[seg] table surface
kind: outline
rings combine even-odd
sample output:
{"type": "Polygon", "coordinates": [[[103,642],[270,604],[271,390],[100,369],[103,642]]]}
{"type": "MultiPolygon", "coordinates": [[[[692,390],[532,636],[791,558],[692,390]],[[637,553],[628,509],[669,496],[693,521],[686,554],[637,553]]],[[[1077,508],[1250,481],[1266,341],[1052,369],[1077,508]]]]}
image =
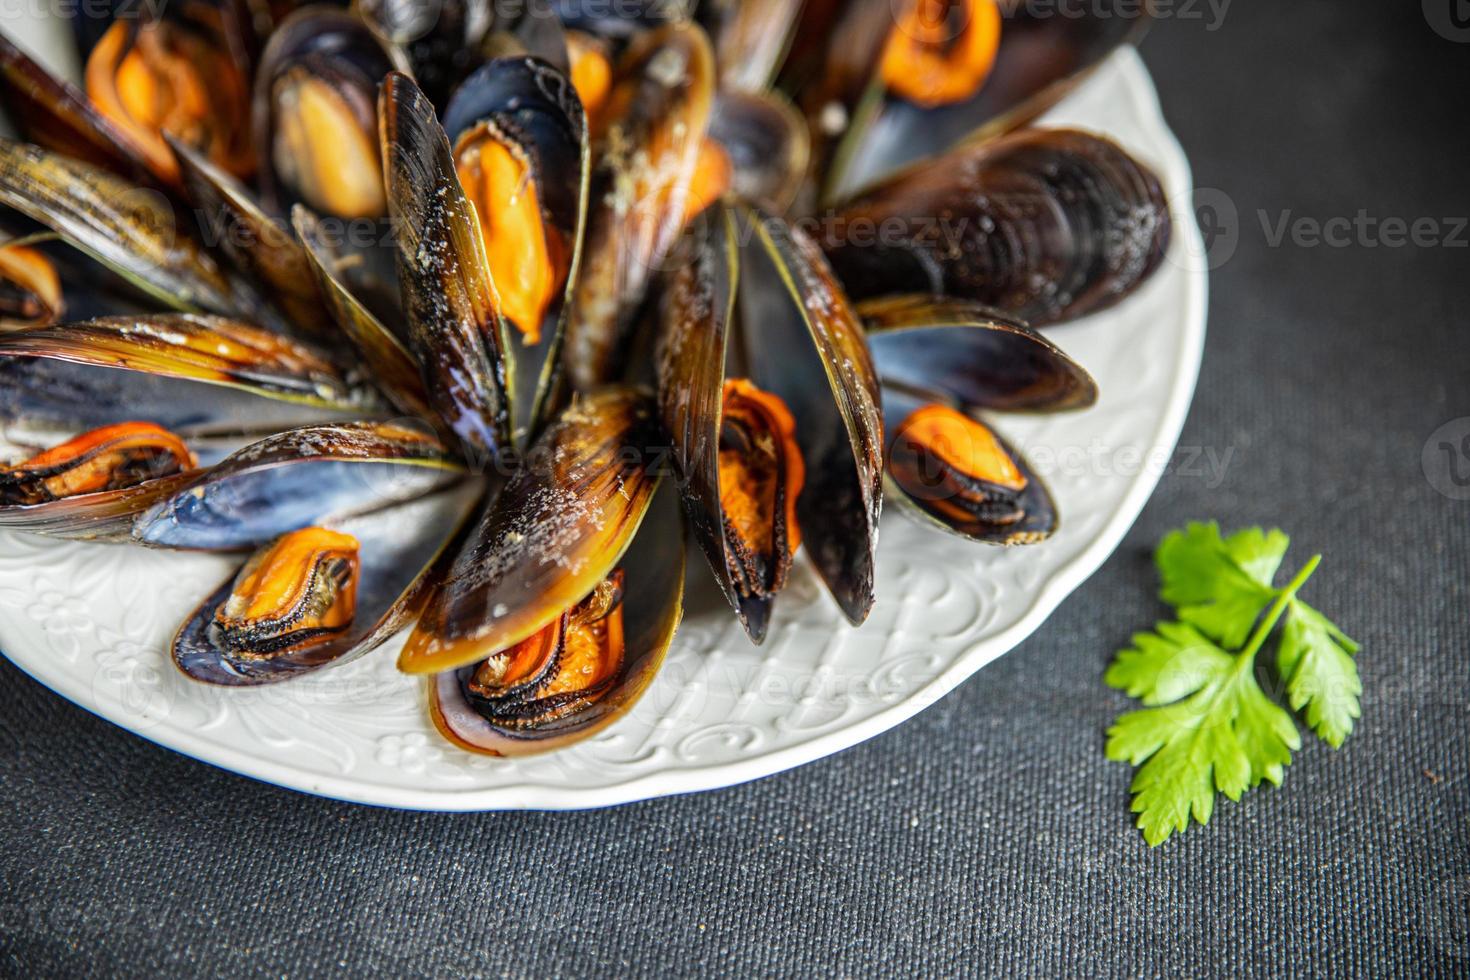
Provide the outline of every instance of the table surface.
{"type": "Polygon", "coordinates": [[[1193,974],[1251,971],[1369,975],[1470,970],[1470,657],[1470,508],[1439,468],[1426,475],[1422,450],[1444,422],[1456,441],[1470,433],[1466,234],[1454,217],[1470,214],[1470,134],[1463,101],[1470,47],[1437,36],[1414,5],[1298,0],[1273,4],[1176,4],[1143,45],[1170,119],[1192,159],[1217,235],[1208,353],[1182,446],[1229,462],[1217,476],[1179,461],[1117,554],[1028,641],[901,728],[822,762],[735,789],[596,812],[445,815],[382,811],[298,795],[204,766],[110,727],[0,663],[0,973],[12,974],[305,975],[326,972],[546,974],[971,972],[1193,974]],[[1362,643],[1363,720],[1340,752],[1309,741],[1281,787],[1220,804],[1213,821],[1156,850],[1145,848],[1128,815],[1130,768],[1104,760],[1103,731],[1131,702],[1100,683],[1110,653],[1160,614],[1149,550],[1170,527],[1209,517],[1228,527],[1277,522],[1294,536],[1293,556],[1327,553],[1310,597],[1362,643]],[[1393,247],[1391,219],[1430,219],[1443,245],[1393,247]],[[1336,236],[1313,245],[1314,225],[1336,236]]]}

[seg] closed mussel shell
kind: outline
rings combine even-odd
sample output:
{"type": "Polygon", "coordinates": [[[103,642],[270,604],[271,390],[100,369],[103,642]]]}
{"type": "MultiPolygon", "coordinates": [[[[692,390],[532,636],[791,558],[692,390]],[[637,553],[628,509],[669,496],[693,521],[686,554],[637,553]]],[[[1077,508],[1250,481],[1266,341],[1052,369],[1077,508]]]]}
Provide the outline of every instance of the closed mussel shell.
{"type": "Polygon", "coordinates": [[[912,293],[943,294],[998,308],[1035,326],[1076,318],[1112,305],[1139,287],[1161,264],[1171,235],[1168,205],[1157,177],[1110,140],[1077,130],[1025,130],[989,143],[962,147],[900,175],[843,206],[823,228],[823,245],[834,268],[854,298],[912,293]]]}
{"type": "Polygon", "coordinates": [[[174,636],[171,653],[176,666],[193,679],[221,686],[251,686],[280,682],[326,667],[348,663],[376,648],[407,623],[427,589],[433,585],[435,566],[469,517],[483,488],[478,480],[367,515],[345,519],[333,525],[333,530],[352,536],[359,544],[355,589],[356,612],[348,628],[324,643],[266,658],[241,658],[223,644],[211,624],[235,585],[234,575],[202,602],[174,636]]]}
{"type": "Polygon", "coordinates": [[[289,531],[373,512],[426,494],[460,480],[464,471],[437,438],[420,428],[394,423],[359,422],[297,428],[274,435],[236,452],[183,489],[139,515],[132,534],[135,541],[149,546],[217,551],[251,548],[289,531]]]}

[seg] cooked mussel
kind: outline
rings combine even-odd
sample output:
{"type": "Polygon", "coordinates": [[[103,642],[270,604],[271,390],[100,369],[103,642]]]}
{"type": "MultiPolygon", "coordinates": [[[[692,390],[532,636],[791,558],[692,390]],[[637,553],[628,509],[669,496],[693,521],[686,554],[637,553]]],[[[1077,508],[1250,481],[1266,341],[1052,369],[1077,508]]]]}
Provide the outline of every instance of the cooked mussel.
{"type": "Polygon", "coordinates": [[[381,645],[412,618],[420,601],[436,581],[436,564],[470,515],[483,488],[476,482],[337,523],[330,528],[313,527],[291,532],[263,546],[247,564],[206,599],[176,633],[172,648],[174,662],[193,679],[217,685],[237,687],[281,682],[326,666],[346,664],[381,645]]]}
{"type": "Polygon", "coordinates": [[[384,44],[362,20],[344,11],[312,6],[294,12],[275,30],[261,57],[254,89],[253,129],[262,180],[269,200],[282,212],[298,200],[320,213],[346,219],[377,218],[387,212],[379,149],[376,108],[379,84],[390,71],[409,69],[396,47],[384,44]]]}
{"type": "Polygon", "coordinates": [[[379,108],[383,158],[389,209],[395,225],[398,275],[407,327],[408,347],[418,359],[429,403],[477,462],[513,446],[513,385],[518,379],[514,353],[493,280],[477,213],[460,182],[449,141],[426,95],[405,75],[393,72],[384,82],[379,108]]]}
{"type": "Polygon", "coordinates": [[[802,102],[821,141],[827,197],[836,198],[860,189],[907,164],[944,151],[962,141],[984,139],[1026,124],[1058,101],[1110,53],[1140,33],[1149,18],[1148,4],[1128,12],[1078,9],[1074,16],[1039,10],[1017,0],[860,0],[847,6],[828,34],[826,60],[802,102]]]}
{"type": "Polygon", "coordinates": [[[923,522],[980,542],[1027,545],[1047,538],[1057,527],[1058,514],[1048,490],[1022,455],[977,416],[980,411],[1039,413],[1083,409],[1095,403],[1098,389],[1089,374],[1046,338],[1003,314],[967,302],[918,296],[884,298],[857,306],[869,330],[869,345],[882,383],[890,497],[923,522]]]}
{"type": "Polygon", "coordinates": [[[0,466],[0,507],[37,505],[83,494],[121,490],[196,467],[196,458],[179,436],[151,423],[131,422],[116,424],[89,431],[13,466],[0,466]]]}
{"type": "Polygon", "coordinates": [[[29,141],[45,148],[86,162],[132,180],[168,184],[171,165],[157,171],[159,162],[134,141],[133,137],[102,114],[85,93],[67,81],[52,74],[0,32],[0,104],[11,121],[29,141]]]}
{"type": "Polygon", "coordinates": [[[138,515],[132,536],[139,544],[177,549],[223,551],[253,547],[293,530],[375,512],[450,486],[463,478],[464,468],[432,433],[404,424],[359,422],[291,429],[245,447],[199,476],[197,480],[138,515]]]}
{"type": "Polygon", "coordinates": [[[565,359],[568,375],[577,389],[588,390],[622,376],[635,317],[651,277],[673,245],[688,216],[691,198],[702,197],[692,190],[709,121],[715,88],[713,52],[703,30],[691,23],[676,23],[637,36],[621,59],[606,107],[607,131],[601,143],[601,156],[593,177],[584,259],[567,328],[565,359]]]}
{"type": "Polygon", "coordinates": [[[650,399],[633,389],[605,389],[576,399],[531,451],[527,467],[512,478],[469,536],[440,589],[431,599],[400,657],[400,668],[411,673],[436,673],[430,682],[434,721],[446,737],[470,750],[508,755],[545,751],[595,732],[629,709],[651,680],[667,650],[680,614],[684,574],[683,545],[676,496],[655,469],[660,438],[650,399]]]}
{"type": "Polygon", "coordinates": [[[235,320],[186,314],[154,314],[131,317],[111,317],[0,334],[0,421],[79,429],[104,425],[121,417],[150,422],[183,434],[225,430],[258,430],[361,415],[380,408],[373,396],[348,382],[336,369],[311,350],[277,334],[235,320]]]}
{"type": "Polygon", "coordinates": [[[834,269],[854,298],[913,293],[944,294],[996,307],[1035,326],[1075,318],[1110,306],[1131,293],[1160,266],[1167,248],[1171,229],[1168,206],[1157,176],[1111,141],[1079,130],[1025,130],[990,142],[962,147],[898,176],[843,206],[832,221],[823,223],[823,244],[834,269]]]}
{"type": "Polygon", "coordinates": [[[249,126],[250,82],[243,26],[230,3],[206,0],[182,0],[162,7],[158,16],[116,15],[88,52],[84,72],[84,88],[93,106],[143,152],[151,171],[170,184],[178,179],[174,156],[164,139],[166,134],[197,151],[211,163],[241,179],[250,176],[256,167],[249,126]]]}
{"type": "Polygon", "coordinates": [[[850,622],[862,623],[872,605],[874,564],[881,496],[882,417],[877,380],[858,323],[814,243],[779,220],[747,208],[718,205],[693,227],[663,292],[656,357],[661,415],[674,441],[674,456],[688,513],[717,580],[755,643],[764,638],[774,597],[784,583],[792,552],[803,541],[815,566],[850,622]]]}
{"type": "Polygon", "coordinates": [[[685,210],[695,214],[727,188],[738,198],[778,214],[788,211],[802,187],[810,159],[810,141],[804,118],[783,97],[773,91],[753,92],[722,90],[716,99],[696,180],[695,202],[685,210]],[[710,157],[717,148],[724,160],[710,157]]]}
{"type": "Polygon", "coordinates": [[[60,319],[66,310],[62,287],[55,263],[48,255],[18,239],[8,239],[0,232],[0,331],[48,325],[60,319]]]}
{"type": "Polygon", "coordinates": [[[191,233],[187,218],[177,214],[173,202],[156,190],[136,185],[109,172],[37,146],[0,138],[0,203],[51,229],[70,245],[113,271],[155,300],[175,309],[231,315],[254,314],[261,310],[263,303],[245,286],[229,277],[191,233]]]}
{"type": "Polygon", "coordinates": [[[235,577],[229,596],[216,609],[209,628],[213,641],[242,660],[260,661],[318,646],[349,628],[356,613],[359,543],[352,535],[319,527],[310,527],[288,532],[257,551],[235,577]]]}
{"type": "MultiPolygon", "coordinates": [[[[490,273],[514,350],[513,365],[519,376],[510,382],[518,400],[512,413],[523,431],[538,416],[550,390],[559,355],[562,326],[579,262],[588,188],[589,156],[586,121],[578,96],[566,75],[549,64],[533,57],[498,58],[480,67],[456,89],[442,120],[452,149],[457,176],[477,215],[490,273]]],[[[535,433],[521,431],[518,442],[535,433]]]]}

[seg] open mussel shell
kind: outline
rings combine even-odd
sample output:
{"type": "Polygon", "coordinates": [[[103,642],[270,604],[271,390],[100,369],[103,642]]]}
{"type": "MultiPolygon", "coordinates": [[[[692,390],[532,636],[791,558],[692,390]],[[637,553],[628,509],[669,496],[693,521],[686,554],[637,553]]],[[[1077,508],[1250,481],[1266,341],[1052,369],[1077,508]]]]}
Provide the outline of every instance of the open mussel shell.
{"type": "Polygon", "coordinates": [[[304,250],[285,223],[266,213],[247,187],[199,153],[172,138],[165,138],[176,157],[187,194],[200,214],[208,216],[220,246],[237,270],[267,289],[273,304],[285,313],[291,324],[308,336],[328,342],[334,338],[333,322],[322,302],[304,250]]]}
{"type": "Polygon", "coordinates": [[[755,643],[765,636],[773,596],[741,596],[728,570],[731,548],[723,509],[718,461],[723,387],[727,376],[742,375],[782,400],[793,419],[807,479],[795,506],[802,541],[814,566],[850,622],[862,623],[874,602],[874,565],[881,503],[882,427],[878,382],[858,323],[815,245],[798,231],[761,212],[717,206],[708,211],[684,243],[690,251],[670,277],[661,309],[657,364],[662,419],[672,438],[687,510],[713,572],[755,643]]]}
{"type": "MultiPolygon", "coordinates": [[[[635,536],[661,479],[652,466],[660,439],[650,399],[634,388],[609,388],[579,397],[549,426],[472,530],[448,573],[444,586],[433,595],[400,657],[399,668],[409,673],[436,673],[469,665],[532,636],[590,593],[613,570],[635,536]]],[[[629,575],[647,575],[646,569],[629,567],[629,575]]]]}
{"type": "Polygon", "coordinates": [[[883,386],[888,499],[898,502],[902,511],[927,524],[981,543],[1030,544],[1047,538],[1057,527],[1058,512],[1043,481],[1034,473],[1023,455],[974,415],[977,410],[1041,413],[1083,409],[1095,404],[1099,390],[1087,372],[1046,338],[1004,314],[962,301],[918,296],[885,298],[861,303],[857,307],[869,330],[869,346],[883,386]],[[995,487],[1004,503],[965,509],[956,488],[967,482],[965,475],[943,470],[931,447],[924,447],[910,426],[916,412],[936,405],[951,409],[965,417],[951,448],[962,456],[967,436],[990,457],[1001,451],[1024,481],[1022,489],[995,487]],[[905,467],[907,479],[900,479],[894,467],[905,467]]]}
{"type": "Polygon", "coordinates": [[[726,89],[718,93],[709,127],[709,137],[720,145],[729,159],[731,172],[730,189],[734,196],[778,214],[786,212],[795,200],[803,185],[809,164],[811,146],[805,120],[785,98],[774,91],[750,92],[726,89]]]}
{"type": "Polygon", "coordinates": [[[462,185],[475,207],[484,235],[490,269],[513,350],[512,421],[519,446],[532,437],[549,398],[559,360],[564,325],[578,271],[587,205],[590,158],[586,119],[580,100],[565,73],[534,57],[498,58],[480,67],[457,88],[442,117],[462,185]]]}
{"type": "Polygon", "coordinates": [[[1051,412],[1087,408],[1096,402],[1099,389],[1089,373],[1049,340],[1010,316],[969,302],[923,296],[881,298],[858,303],[856,309],[868,330],[868,346],[884,389],[897,388],[970,407],[1010,412],[1051,412]]]}
{"type": "Polygon", "coordinates": [[[383,161],[390,214],[394,222],[398,248],[397,262],[410,347],[420,364],[431,405],[473,456],[485,457],[512,445],[511,413],[517,369],[490,270],[477,214],[460,184],[448,139],[424,93],[405,74],[393,73],[385,80],[379,106],[383,161]]]}
{"type": "Polygon", "coordinates": [[[854,299],[909,293],[944,294],[1000,309],[1035,326],[1076,318],[1111,306],[1138,288],[1162,263],[1171,234],[1168,204],[1157,176],[1108,139],[1078,130],[1024,130],[988,143],[963,147],[897,176],[843,206],[823,228],[823,245],[834,268],[854,299]]]}
{"type": "Polygon", "coordinates": [[[428,679],[431,718],[443,736],[466,750],[484,754],[518,756],[549,751],[589,737],[625,715],[648,688],[665,659],[681,616],[685,570],[685,554],[678,496],[671,482],[665,481],[651,498],[641,524],[620,562],[624,572],[622,611],[623,657],[618,671],[607,683],[611,686],[597,698],[573,710],[547,720],[519,718],[512,725],[479,708],[467,694],[467,684],[476,669],[474,664],[446,671],[428,679]]]}
{"type": "Polygon", "coordinates": [[[0,205],[8,206],[58,233],[66,242],[117,273],[156,300],[176,309],[232,315],[255,312],[260,304],[242,285],[231,280],[192,236],[186,224],[177,216],[172,202],[159,191],[133,184],[104,170],[30,144],[0,138],[0,205]]]}
{"type": "Polygon", "coordinates": [[[177,0],[143,11],[125,0],[111,5],[106,17],[92,19],[97,4],[78,14],[78,34],[97,34],[86,55],[83,78],[88,97],[97,110],[121,129],[145,156],[153,173],[167,183],[178,183],[177,163],[165,137],[177,139],[237,178],[248,179],[256,169],[250,129],[250,30],[243,7],[232,0],[177,0]]]}
{"type": "MultiPolygon", "coordinates": [[[[1137,38],[1146,27],[1151,12],[1147,2],[1131,11],[1092,10],[1064,16],[1052,9],[1040,10],[1018,0],[941,0],[946,10],[938,49],[951,58],[969,30],[1000,30],[993,63],[979,75],[971,94],[919,101],[896,92],[884,73],[886,46],[893,40],[917,43],[924,26],[906,27],[905,16],[933,19],[933,10],[917,8],[930,0],[862,0],[849,6],[831,34],[827,63],[804,103],[815,130],[832,138],[821,158],[827,161],[827,198],[842,198],[911,163],[944,151],[960,142],[987,138],[1025,125],[1061,99],[1119,46],[1137,38]],[[998,25],[984,24],[999,11],[998,25]]],[[[922,72],[908,72],[909,77],[924,77],[922,72]]]]}
{"type": "Polygon", "coordinates": [[[221,644],[218,634],[209,627],[234,586],[233,575],[200,604],[174,637],[171,656],[180,670],[195,680],[222,686],[252,686],[280,682],[326,667],[346,664],[377,648],[408,622],[433,581],[435,565],[468,519],[483,488],[477,480],[470,483],[374,513],[339,521],[332,529],[352,536],[359,542],[355,614],[349,627],[330,641],[266,659],[242,659],[221,644]]]}
{"type": "Polygon", "coordinates": [[[169,183],[153,170],[150,161],[128,135],[100,113],[81,90],[52,74],[0,32],[0,101],[5,113],[27,140],[61,154],[82,160],[132,180],[169,183]]]}
{"type": "Polygon", "coordinates": [[[427,419],[434,418],[418,364],[401,337],[386,326],[357,293],[347,278],[347,270],[358,263],[359,254],[347,248],[332,235],[327,234],[319,220],[305,206],[297,204],[293,210],[293,225],[304,248],[305,257],[325,303],[337,325],[350,340],[371,372],[374,384],[402,411],[411,416],[427,419]]]}
{"type": "Polygon", "coordinates": [[[79,540],[121,542],[129,539],[136,516],[160,501],[174,494],[198,478],[198,471],[185,471],[124,488],[77,495],[28,505],[0,506],[0,527],[8,531],[18,531],[79,540]]]}
{"type": "Polygon", "coordinates": [[[260,59],[256,75],[252,120],[255,145],[260,158],[260,178],[268,201],[281,213],[300,201],[319,213],[352,220],[381,218],[386,212],[376,110],[379,85],[390,71],[409,71],[408,63],[396,45],[384,43],[365,22],[347,11],[312,5],[294,12],[274,31],[260,59]]]}
{"type": "Polygon", "coordinates": [[[107,318],[0,334],[0,421],[87,429],[123,418],[152,422],[181,434],[264,429],[363,415],[381,407],[372,395],[354,386],[316,353],[282,336],[234,320],[188,314],[151,314],[107,318]]]}
{"type": "Polygon", "coordinates": [[[960,499],[953,472],[942,472],[931,457],[925,458],[927,447],[915,444],[908,429],[915,412],[945,404],[902,389],[885,387],[883,392],[888,464],[887,487],[889,499],[898,503],[900,511],[924,524],[975,542],[1002,545],[1032,545],[1052,536],[1059,524],[1058,511],[1048,488],[1020,452],[991,427],[958,406],[947,406],[965,416],[967,425],[979,427],[983,434],[977,438],[995,443],[1025,483],[1020,490],[1007,493],[1003,505],[969,510],[956,505],[960,499]],[[900,456],[911,469],[909,477],[901,480],[894,471],[895,462],[900,456]]]}
{"type": "Polygon", "coordinates": [[[621,59],[604,113],[610,122],[593,179],[583,264],[566,333],[565,363],[570,380],[579,391],[622,378],[635,318],[652,275],[659,269],[685,223],[690,193],[711,113],[715,88],[714,56],[707,36],[696,24],[680,22],[638,35],[621,59]]]}
{"type": "Polygon", "coordinates": [[[359,422],[297,428],[273,435],[236,452],[192,483],[137,517],[133,540],[144,545],[191,550],[227,551],[253,547],[294,529],[339,521],[347,517],[376,511],[438,490],[463,478],[463,469],[434,434],[396,422],[359,422]]]}

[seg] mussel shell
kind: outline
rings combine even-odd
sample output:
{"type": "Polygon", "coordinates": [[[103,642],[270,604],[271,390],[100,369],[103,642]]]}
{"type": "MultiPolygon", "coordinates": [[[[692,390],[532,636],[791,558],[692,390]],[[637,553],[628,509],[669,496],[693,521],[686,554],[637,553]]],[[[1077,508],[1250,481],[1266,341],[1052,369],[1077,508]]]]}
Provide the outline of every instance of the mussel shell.
{"type": "Polygon", "coordinates": [[[914,296],[884,298],[857,304],[857,311],[868,329],[868,345],[885,392],[896,386],[938,400],[979,408],[1011,412],[1051,412],[1091,407],[1098,398],[1097,384],[1088,373],[1052,342],[1013,318],[976,304],[942,298],[914,296]]]}
{"type": "Polygon", "coordinates": [[[784,97],[773,91],[758,93],[726,89],[718,93],[709,125],[709,136],[720,144],[730,159],[732,166],[731,192],[736,197],[778,214],[788,211],[800,191],[809,166],[811,146],[805,120],[784,97]]]}
{"type": "Polygon", "coordinates": [[[1142,284],[1161,265],[1170,237],[1169,207],[1158,178],[1110,140],[1077,130],[1025,130],[982,145],[966,146],[897,176],[844,206],[823,228],[824,246],[833,266],[854,298],[910,293],[944,294],[998,308],[1035,326],[1083,316],[1115,304],[1142,284]]]}
{"type": "Polygon", "coordinates": [[[259,60],[255,80],[252,117],[253,136],[259,159],[259,173],[265,198],[275,209],[285,212],[297,200],[275,171],[272,156],[276,127],[274,89],[279,80],[298,67],[327,83],[346,101],[361,111],[364,125],[371,125],[380,82],[391,71],[409,71],[408,61],[396,45],[385,44],[364,21],[346,11],[315,5],[293,11],[273,32],[259,60]]]}
{"type": "Polygon", "coordinates": [[[785,54],[804,0],[706,0],[700,6],[699,17],[706,27],[714,43],[720,70],[720,84],[724,91],[762,92],[768,89],[785,54]]]}
{"type": "Polygon", "coordinates": [[[448,140],[427,98],[405,74],[392,73],[385,82],[378,106],[388,200],[398,243],[398,267],[411,348],[420,364],[430,402],[472,455],[491,455],[512,445],[510,413],[516,376],[513,351],[490,273],[478,219],[459,182],[448,140]]]}
{"type": "MultiPolygon", "coordinates": [[[[1019,506],[1025,516],[1018,521],[1003,524],[974,519],[964,519],[932,507],[928,501],[912,495],[890,475],[885,482],[888,498],[898,503],[900,511],[928,526],[980,543],[1012,546],[1038,543],[1052,535],[1059,525],[1059,513],[1049,490],[1022,454],[991,427],[987,426],[1028,481],[1020,495],[1019,506]]],[[[895,439],[901,438],[903,424],[914,411],[936,400],[916,396],[909,391],[884,386],[885,446],[892,447],[895,439]]]]}
{"type": "Polygon", "coordinates": [[[187,226],[177,218],[172,202],[160,192],[131,183],[108,172],[33,145],[0,138],[0,201],[51,229],[71,244],[165,305],[179,310],[235,315],[255,313],[261,304],[244,286],[231,280],[193,238],[187,226]]]}
{"type": "Polygon", "coordinates": [[[417,82],[437,105],[443,105],[455,80],[468,70],[475,53],[476,38],[471,32],[477,28],[483,32],[485,17],[477,26],[473,0],[436,0],[428,4],[412,0],[352,0],[352,11],[373,29],[389,44],[399,46],[405,53],[417,82]]]}
{"type": "Polygon", "coordinates": [[[177,667],[194,680],[222,686],[253,686],[284,681],[325,667],[347,664],[382,644],[409,621],[419,601],[434,582],[434,567],[470,515],[483,487],[477,480],[464,485],[375,513],[343,520],[333,528],[353,536],[360,542],[355,615],[348,629],[328,642],[261,661],[241,660],[219,646],[209,627],[217,610],[229,596],[234,584],[233,574],[203,602],[174,635],[171,654],[177,667]]]}
{"type": "Polygon", "coordinates": [[[273,428],[370,413],[381,406],[313,352],[283,337],[237,321],[190,314],[153,314],[128,317],[109,317],[0,335],[0,420],[86,429],[125,418],[155,423],[181,434],[223,430],[273,428]]]}
{"type": "Polygon", "coordinates": [[[611,388],[578,398],[550,425],[469,535],[440,590],[430,600],[398,663],[407,673],[434,673],[466,666],[533,635],[586,595],[613,570],[637,531],[661,478],[654,468],[660,439],[650,398],[635,389],[611,388]]]}
{"type": "Polygon", "coordinates": [[[432,421],[437,418],[430,407],[418,363],[400,338],[373,313],[345,279],[341,268],[350,261],[323,230],[321,222],[303,204],[293,207],[293,225],[303,245],[306,261],[317,282],[320,292],[337,325],[350,340],[371,372],[375,385],[386,394],[400,410],[412,416],[432,421]]]}
{"type": "Polygon", "coordinates": [[[480,43],[480,51],[488,59],[517,56],[531,56],[549,63],[565,74],[570,72],[570,60],[565,27],[547,0],[529,0],[523,3],[498,5],[493,11],[490,29],[480,43]]]}
{"type": "Polygon", "coordinates": [[[126,488],[72,496],[36,504],[20,506],[0,506],[0,528],[63,538],[97,541],[119,542],[129,540],[136,516],[194,481],[199,475],[196,470],[174,474],[126,488]]]}
{"type": "Polygon", "coordinates": [[[235,550],[256,546],[294,529],[331,523],[420,497],[459,480],[464,472],[434,435],[399,424],[361,422],[293,429],[267,438],[237,452],[181,490],[139,515],[132,536],[139,544],[190,550],[235,550]]]}
{"type": "Polygon", "coordinates": [[[335,337],[332,321],[317,289],[305,251],[285,223],[266,213],[245,185],[192,149],[166,135],[165,140],[174,153],[185,188],[198,213],[207,216],[220,246],[237,270],[267,289],[272,303],[285,313],[291,324],[308,336],[329,341],[335,337]]]}
{"type": "Polygon", "coordinates": [[[723,382],[727,373],[744,373],[761,388],[780,397],[794,417],[808,481],[796,505],[803,542],[815,567],[849,620],[861,624],[874,602],[874,564],[882,494],[882,425],[878,381],[858,323],[814,243],[769,214],[719,205],[709,210],[687,240],[690,251],[670,277],[661,311],[657,361],[661,416],[674,441],[674,457],[693,527],[718,581],[754,642],[764,639],[773,600],[739,595],[728,577],[718,477],[718,444],[723,382]]]}
{"type": "Polygon", "coordinates": [[[893,0],[861,0],[851,6],[832,36],[824,86],[816,88],[807,109],[815,115],[834,100],[846,106],[852,118],[832,156],[827,179],[828,198],[842,198],[915,161],[943,152],[963,141],[978,141],[1021,127],[1058,102],[1119,46],[1137,39],[1146,28],[1152,12],[1147,2],[1129,11],[1078,9],[1073,17],[1053,9],[1037,10],[1019,0],[1001,0],[1002,25],[999,49],[990,75],[970,99],[934,108],[916,105],[884,91],[882,80],[873,76],[889,31],[895,29],[893,0]]]}
{"type": "Polygon", "coordinates": [[[582,710],[530,728],[511,728],[495,725],[476,710],[465,694],[465,684],[476,668],[474,664],[446,671],[428,679],[432,720],[443,735],[464,749],[485,754],[515,756],[546,752],[586,738],[625,715],[648,688],[664,660],[681,617],[685,569],[685,553],[677,494],[667,480],[653,495],[641,525],[621,560],[626,573],[623,613],[625,653],[621,672],[610,691],[582,710]]]}
{"type": "Polygon", "coordinates": [[[545,225],[571,247],[569,269],[561,296],[548,309],[538,345],[524,344],[520,330],[508,330],[509,341],[515,346],[512,421],[520,445],[533,436],[549,398],[559,360],[565,320],[578,276],[587,203],[590,163],[586,118],[579,97],[564,72],[534,57],[498,58],[480,67],[457,88],[444,113],[443,124],[451,146],[465,133],[484,123],[490,125],[501,141],[513,144],[526,154],[545,225]]]}
{"type": "Polygon", "coordinates": [[[148,160],[128,136],[100,113],[81,90],[52,74],[14,44],[0,31],[0,105],[26,139],[50,150],[85,161],[131,180],[170,183],[154,172],[148,160]]]}
{"type": "Polygon", "coordinates": [[[628,360],[630,332],[651,276],[662,265],[683,226],[685,205],[712,109],[715,85],[713,52],[703,30],[693,23],[676,23],[639,36],[620,61],[606,111],[612,116],[592,185],[583,265],[566,334],[565,363],[571,383],[580,391],[621,379],[628,360]]]}

